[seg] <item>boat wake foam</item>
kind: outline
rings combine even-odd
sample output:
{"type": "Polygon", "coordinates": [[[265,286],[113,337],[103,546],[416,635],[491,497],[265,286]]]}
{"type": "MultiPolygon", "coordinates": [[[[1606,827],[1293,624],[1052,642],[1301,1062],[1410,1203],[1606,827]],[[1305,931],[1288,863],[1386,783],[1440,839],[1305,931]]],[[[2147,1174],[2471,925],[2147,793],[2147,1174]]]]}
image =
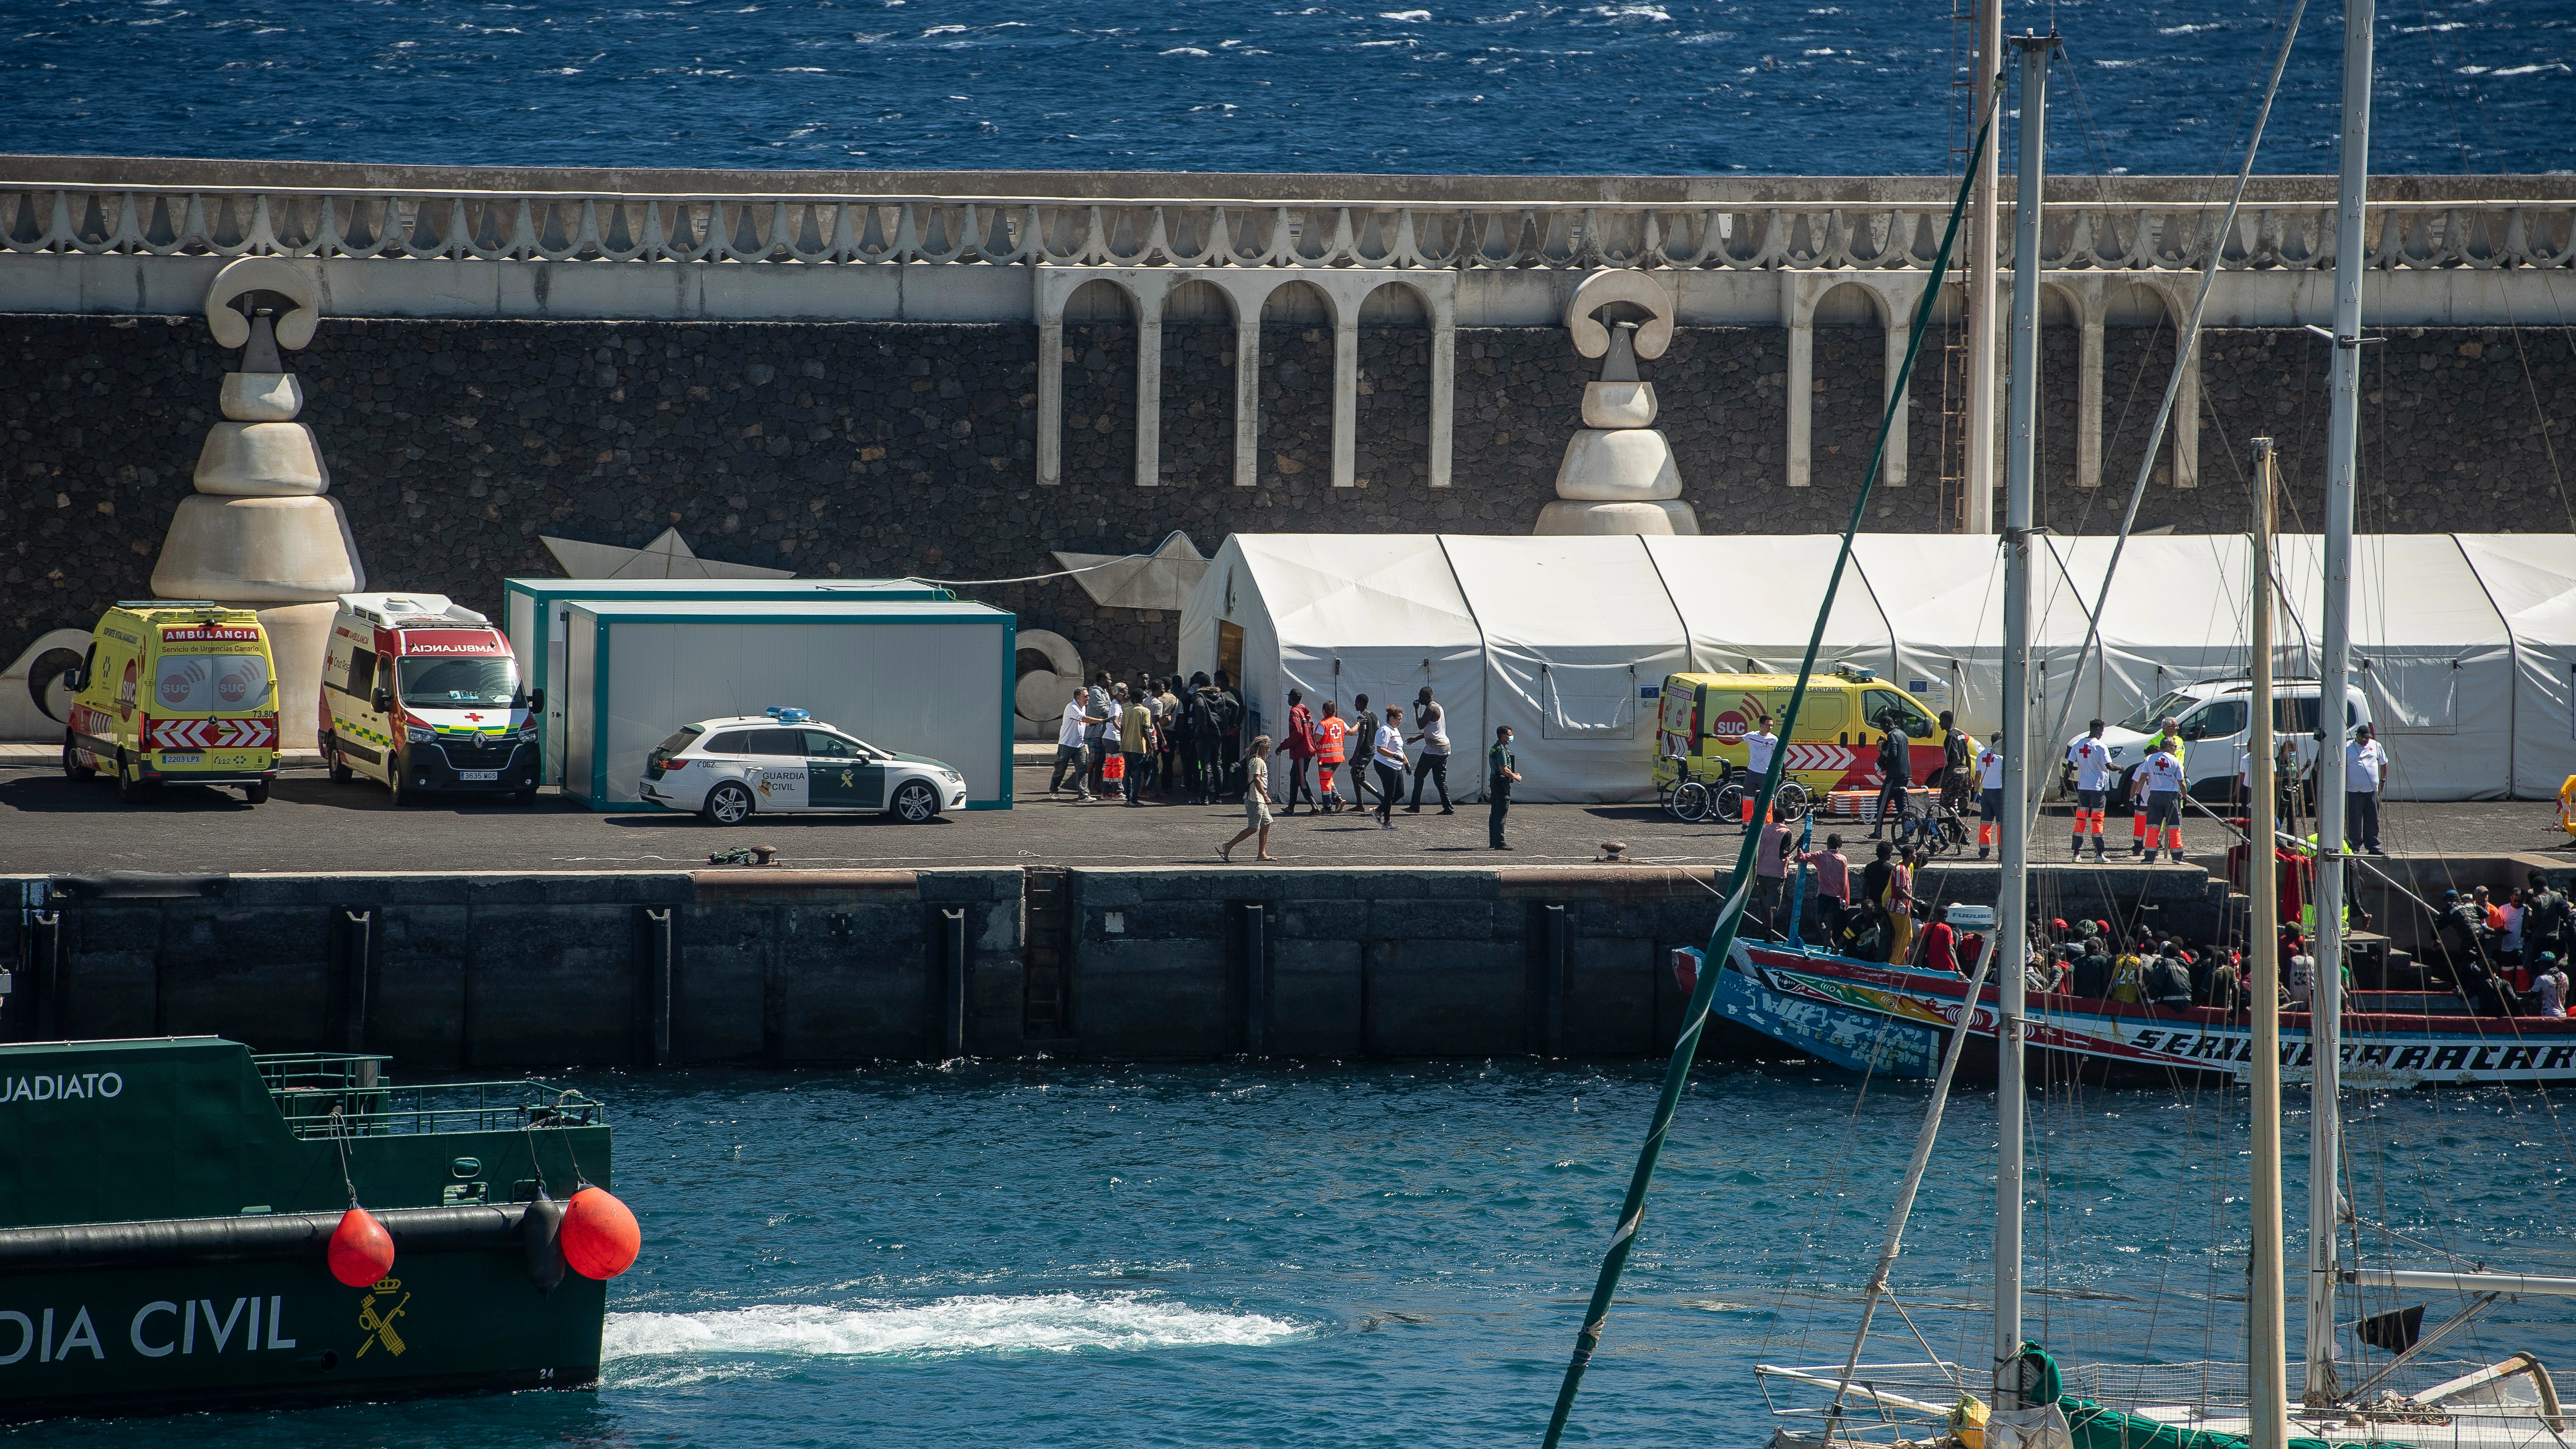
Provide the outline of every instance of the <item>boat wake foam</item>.
{"type": "Polygon", "coordinates": [[[603,1361],[740,1356],[775,1357],[942,1357],[983,1353],[1059,1353],[1092,1350],[1126,1351],[1217,1346],[1259,1346],[1307,1335],[1311,1326],[1258,1314],[1206,1311],[1159,1295],[1122,1293],[1095,1296],[1061,1293],[1031,1296],[966,1296],[919,1304],[870,1304],[852,1307],[769,1305],[696,1313],[612,1313],[605,1323],[603,1361]]]}

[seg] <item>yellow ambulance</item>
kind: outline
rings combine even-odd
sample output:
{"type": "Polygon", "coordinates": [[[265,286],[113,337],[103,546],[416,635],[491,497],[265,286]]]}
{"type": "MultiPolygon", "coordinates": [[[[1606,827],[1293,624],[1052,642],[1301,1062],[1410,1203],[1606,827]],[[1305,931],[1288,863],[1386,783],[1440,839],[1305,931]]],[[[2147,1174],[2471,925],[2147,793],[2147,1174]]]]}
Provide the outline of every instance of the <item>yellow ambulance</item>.
{"type": "Polygon", "coordinates": [[[66,682],[77,691],[61,757],[65,775],[77,780],[110,773],[124,801],[135,802],[163,782],[239,787],[250,804],[265,802],[277,773],[279,736],[275,672],[269,642],[256,612],[204,602],[147,600],[121,602],[102,615],[86,654],[66,682]]]}
{"type": "MultiPolygon", "coordinates": [[[[1820,797],[1834,790],[1876,789],[1881,782],[1876,755],[1891,713],[1908,738],[1913,781],[1923,785],[1943,766],[1943,741],[1936,715],[1908,692],[1875,677],[1874,672],[1848,665],[1811,680],[1793,735],[1783,739],[1784,777],[1820,797]]],[[[1674,782],[1678,769],[1687,769],[1693,778],[1712,783],[1746,766],[1747,752],[1743,739],[1766,714],[1777,728],[1797,683],[1795,675],[1677,673],[1667,677],[1661,689],[1654,773],[1659,788],[1674,782]]]]}

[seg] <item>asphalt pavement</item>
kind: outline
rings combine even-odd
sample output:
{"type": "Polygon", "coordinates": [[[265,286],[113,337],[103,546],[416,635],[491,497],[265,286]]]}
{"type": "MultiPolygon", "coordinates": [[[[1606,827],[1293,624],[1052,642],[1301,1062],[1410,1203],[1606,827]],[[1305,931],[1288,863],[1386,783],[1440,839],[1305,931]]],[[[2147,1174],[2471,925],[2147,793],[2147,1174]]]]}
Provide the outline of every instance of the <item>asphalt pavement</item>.
{"type": "MultiPolygon", "coordinates": [[[[836,869],[1054,864],[1099,866],[1217,864],[1216,849],[1242,825],[1242,809],[1159,801],[1136,807],[1047,796],[1045,768],[1023,764],[1015,774],[1016,809],[957,813],[917,827],[886,817],[780,816],[723,829],[668,812],[595,813],[549,790],[524,808],[499,797],[437,797],[396,810],[376,783],[332,784],[319,769],[283,772],[268,803],[247,807],[235,791],[173,786],[141,805],[122,805],[106,781],[70,782],[51,764],[0,764],[0,872],[165,871],[482,871],[672,869],[704,866],[709,852],[755,844],[775,846],[787,866],[836,869]]],[[[1395,831],[1380,831],[1372,817],[1299,813],[1276,822],[1270,849],[1284,864],[1313,866],[1560,865],[1599,860],[1604,842],[1622,842],[1627,858],[1654,863],[1732,866],[1741,841],[1737,826],[1673,822],[1653,805],[1514,805],[1508,855],[1486,849],[1487,808],[1467,805],[1444,817],[1428,804],[1420,815],[1397,812],[1395,831]]],[[[2570,852],[2548,801],[2389,806],[2384,841],[2396,853],[2570,852]]],[[[2186,846],[2196,855],[2224,849],[2223,831],[2197,816],[2186,827],[2186,846]]],[[[2037,835],[2039,861],[2063,859],[2065,817],[2052,814],[2037,835]]],[[[1865,845],[1866,823],[1819,820],[1815,838],[1834,830],[1865,845]]],[[[2127,850],[2126,821],[2111,821],[2113,850],[2127,850]]]]}

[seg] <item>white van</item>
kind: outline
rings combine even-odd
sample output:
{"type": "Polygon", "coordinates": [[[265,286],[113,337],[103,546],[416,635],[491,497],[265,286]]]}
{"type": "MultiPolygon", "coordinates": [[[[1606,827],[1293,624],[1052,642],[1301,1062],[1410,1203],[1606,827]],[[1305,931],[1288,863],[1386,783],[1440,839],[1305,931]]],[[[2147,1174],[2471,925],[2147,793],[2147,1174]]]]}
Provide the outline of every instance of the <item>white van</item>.
{"type": "Polygon", "coordinates": [[[436,594],[353,593],[339,596],[318,700],[320,745],[334,783],[363,777],[385,782],[397,807],[429,791],[504,792],[522,805],[534,800],[537,787],[537,715],[544,698],[525,689],[506,638],[486,617],[436,594]]]}
{"type": "MultiPolygon", "coordinates": [[[[2242,678],[2204,681],[2181,686],[2105,728],[2103,738],[2110,746],[2111,763],[2125,775],[2146,758],[2146,746],[2164,717],[2176,718],[2183,741],[2187,787],[2196,800],[2225,800],[2238,774],[2250,728],[2251,682],[2242,678]]],[[[2316,759],[2320,689],[2316,679],[2274,681],[2275,735],[2296,745],[2299,768],[2304,771],[2316,759]]],[[[2372,719],[2368,703],[2361,689],[2347,684],[2344,737],[2347,741],[2353,728],[2372,719]]],[[[2073,771],[2063,754],[2090,731],[2079,731],[2066,741],[2059,755],[2061,793],[2073,794],[2073,771]]]]}

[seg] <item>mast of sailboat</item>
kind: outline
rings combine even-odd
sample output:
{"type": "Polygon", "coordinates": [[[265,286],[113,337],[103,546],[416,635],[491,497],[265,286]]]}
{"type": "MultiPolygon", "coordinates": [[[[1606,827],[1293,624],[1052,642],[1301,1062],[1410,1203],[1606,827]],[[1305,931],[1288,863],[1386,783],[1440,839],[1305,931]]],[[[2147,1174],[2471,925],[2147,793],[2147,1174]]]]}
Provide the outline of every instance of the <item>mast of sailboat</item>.
{"type": "Polygon", "coordinates": [[[2339,1065],[2345,888],[2345,781],[2352,533],[2355,512],[2362,294],[2368,260],[2364,227],[2373,64],[2374,0],[2346,0],[2345,17],[2330,418],[2327,442],[2323,590],[2319,679],[2318,832],[2310,1038],[2313,1060],[2304,1403],[2323,1406],[2340,1400],[2335,1331],[2340,1168],[2339,1065]]]}
{"type": "Polygon", "coordinates": [[[2252,519],[2251,700],[2247,779],[2248,788],[2249,996],[2252,1009],[2251,1076],[2252,1218],[2247,1340],[2249,1367],[2249,1438],[2253,1449],[2288,1449],[2282,1176],[2278,902],[2274,837],[2273,573],[2272,551],[2278,471],[2275,441],[2255,438],[2257,492],[2252,519]]]}
{"type": "MultiPolygon", "coordinates": [[[[1971,236],[1965,259],[1966,284],[1965,351],[1967,427],[1963,530],[1969,536],[1994,533],[1996,330],[1998,234],[1997,146],[1971,159],[1970,196],[1971,236]]],[[[2002,0],[1976,0],[1973,51],[1976,118],[1996,114],[1995,96],[2002,84],[2002,0]]]]}
{"type": "MultiPolygon", "coordinates": [[[[2021,64],[2005,531],[2004,643],[1997,745],[2003,752],[2003,798],[2024,806],[2029,796],[2028,670],[2038,367],[2039,284],[2048,59],[2059,42],[2055,34],[2014,37],[2021,64]]],[[[2022,1345],[2022,1276],[2025,990],[2026,986],[2028,810],[2016,807],[2002,813],[1997,904],[1998,1187],[1995,1232],[1994,1382],[1998,1407],[2023,1408],[2012,1364],[2022,1345]]]]}

